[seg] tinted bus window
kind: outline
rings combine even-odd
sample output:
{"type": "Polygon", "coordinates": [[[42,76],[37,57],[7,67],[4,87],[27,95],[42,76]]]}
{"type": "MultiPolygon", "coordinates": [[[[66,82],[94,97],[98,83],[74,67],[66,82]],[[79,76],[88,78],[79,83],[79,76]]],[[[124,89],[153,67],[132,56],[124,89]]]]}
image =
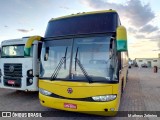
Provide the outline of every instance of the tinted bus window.
{"type": "Polygon", "coordinates": [[[45,35],[45,37],[54,37],[70,35],[85,34],[100,33],[115,32],[117,27],[119,23],[117,17],[118,19],[118,17],[117,13],[113,12],[109,13],[101,13],[85,15],[77,16],[70,18],[66,18],[55,20],[50,21],[48,24],[47,29],[45,35]]]}

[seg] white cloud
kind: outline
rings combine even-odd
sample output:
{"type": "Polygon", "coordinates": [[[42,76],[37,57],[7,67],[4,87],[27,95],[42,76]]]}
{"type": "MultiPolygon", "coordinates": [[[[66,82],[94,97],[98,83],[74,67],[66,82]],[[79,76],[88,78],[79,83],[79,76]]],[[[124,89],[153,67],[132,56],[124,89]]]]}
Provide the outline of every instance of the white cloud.
{"type": "Polygon", "coordinates": [[[27,33],[33,31],[35,29],[26,30],[28,29],[18,29],[16,30],[23,33],[27,33]]]}
{"type": "Polygon", "coordinates": [[[139,32],[146,33],[151,33],[155,31],[159,30],[157,26],[153,26],[149,24],[148,24],[144,26],[139,30],[139,32]]]}
{"type": "Polygon", "coordinates": [[[113,9],[117,10],[120,15],[121,16],[126,18],[124,19],[128,19],[130,23],[131,24],[137,27],[140,27],[145,25],[153,19],[155,18],[155,14],[152,11],[149,4],[142,5],[141,1],[139,0],[131,0],[127,1],[125,5],[115,3],[111,3],[106,1],[106,2],[101,0],[87,0],[83,1],[83,3],[84,4],[95,9],[100,9],[98,10],[105,9],[113,9]]]}

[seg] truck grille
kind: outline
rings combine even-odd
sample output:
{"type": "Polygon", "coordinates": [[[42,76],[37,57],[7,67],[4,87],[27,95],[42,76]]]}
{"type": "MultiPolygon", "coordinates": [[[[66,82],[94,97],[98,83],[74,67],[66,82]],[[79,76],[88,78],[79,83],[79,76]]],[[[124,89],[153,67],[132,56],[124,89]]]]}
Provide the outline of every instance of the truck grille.
{"type": "Polygon", "coordinates": [[[4,76],[17,77],[22,77],[22,64],[12,64],[6,63],[8,64],[4,64],[4,76]]]}

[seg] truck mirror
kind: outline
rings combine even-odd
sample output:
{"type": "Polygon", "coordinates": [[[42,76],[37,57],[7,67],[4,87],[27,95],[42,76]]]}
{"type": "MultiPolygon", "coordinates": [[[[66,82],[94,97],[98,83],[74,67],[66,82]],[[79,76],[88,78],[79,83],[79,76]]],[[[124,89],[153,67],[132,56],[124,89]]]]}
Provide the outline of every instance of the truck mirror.
{"type": "Polygon", "coordinates": [[[44,61],[47,61],[49,56],[49,47],[46,47],[45,50],[44,61]]]}
{"type": "Polygon", "coordinates": [[[118,52],[127,51],[128,50],[127,45],[127,35],[126,28],[123,26],[118,26],[116,32],[117,33],[116,36],[117,50],[118,52]]]}
{"type": "Polygon", "coordinates": [[[45,53],[44,57],[44,61],[47,61],[48,59],[48,53],[45,53]]]}
{"type": "Polygon", "coordinates": [[[40,36],[33,36],[29,38],[25,44],[24,51],[24,56],[30,56],[30,51],[32,44],[35,40],[39,40],[39,41],[43,38],[40,36]]]}

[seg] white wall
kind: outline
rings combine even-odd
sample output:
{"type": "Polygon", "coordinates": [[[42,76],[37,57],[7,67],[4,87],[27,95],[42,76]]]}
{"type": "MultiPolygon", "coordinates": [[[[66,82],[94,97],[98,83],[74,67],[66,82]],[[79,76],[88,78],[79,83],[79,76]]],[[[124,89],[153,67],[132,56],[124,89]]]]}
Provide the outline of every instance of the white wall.
{"type": "Polygon", "coordinates": [[[147,63],[145,64],[150,65],[148,64],[149,60],[151,63],[151,67],[158,66],[160,69],[160,58],[136,58],[136,61],[139,67],[141,67],[142,64],[147,63]],[[141,59],[142,62],[140,62],[141,59]],[[157,61],[157,62],[154,61],[158,60],[157,61]]]}

